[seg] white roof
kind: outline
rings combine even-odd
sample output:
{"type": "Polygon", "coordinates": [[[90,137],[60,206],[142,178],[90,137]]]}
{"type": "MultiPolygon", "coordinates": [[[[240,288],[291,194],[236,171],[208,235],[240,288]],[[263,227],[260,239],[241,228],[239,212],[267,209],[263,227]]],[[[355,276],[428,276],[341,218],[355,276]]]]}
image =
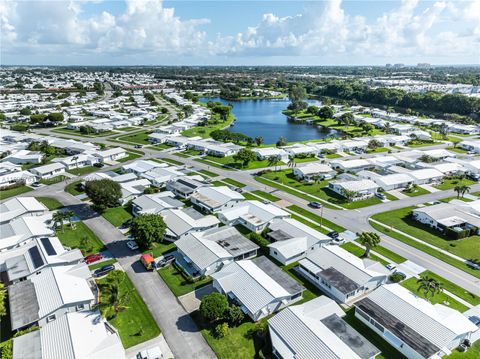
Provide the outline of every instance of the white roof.
{"type": "Polygon", "coordinates": [[[27,214],[31,212],[45,212],[49,210],[34,197],[15,197],[4,202],[0,204],[0,222],[5,222],[17,217],[27,214]]]}
{"type": "Polygon", "coordinates": [[[34,172],[44,174],[61,169],[65,169],[65,165],[61,163],[52,163],[46,165],[33,168],[29,171],[34,172]]]}
{"type": "Polygon", "coordinates": [[[243,200],[244,196],[237,192],[231,189],[227,186],[220,186],[216,187],[201,187],[196,190],[192,195],[192,197],[205,204],[211,208],[215,208],[223,205],[227,203],[232,200],[243,200]]]}
{"type": "Polygon", "coordinates": [[[326,164],[316,163],[310,163],[304,166],[298,167],[295,170],[299,172],[304,175],[314,174],[319,173],[329,173],[333,171],[334,171],[330,166],[326,164]]]}
{"type": "Polygon", "coordinates": [[[353,168],[363,167],[367,167],[371,166],[371,164],[368,160],[362,159],[355,159],[351,160],[335,160],[330,162],[333,163],[343,167],[344,168],[348,169],[353,168]]]}
{"type": "Polygon", "coordinates": [[[422,180],[436,178],[440,178],[444,176],[444,174],[436,169],[432,168],[427,168],[425,169],[414,170],[409,172],[408,173],[408,174],[418,180],[422,180]]]}
{"type": "Polygon", "coordinates": [[[297,237],[307,237],[315,242],[320,241],[327,241],[331,240],[329,237],[311,227],[304,224],[292,218],[283,218],[281,219],[274,219],[269,226],[272,231],[281,230],[291,236],[292,238],[297,237]]]}
{"type": "Polygon", "coordinates": [[[375,189],[379,187],[376,183],[370,180],[366,179],[361,179],[363,180],[344,181],[340,181],[332,182],[333,185],[339,186],[347,190],[358,192],[366,190],[375,189]]]}
{"type": "Polygon", "coordinates": [[[291,214],[272,204],[265,204],[259,201],[255,200],[249,200],[241,203],[231,208],[227,208],[221,211],[220,215],[224,217],[229,221],[236,220],[234,219],[240,218],[255,225],[259,225],[263,223],[268,222],[275,218],[282,217],[287,217],[291,214]]]}

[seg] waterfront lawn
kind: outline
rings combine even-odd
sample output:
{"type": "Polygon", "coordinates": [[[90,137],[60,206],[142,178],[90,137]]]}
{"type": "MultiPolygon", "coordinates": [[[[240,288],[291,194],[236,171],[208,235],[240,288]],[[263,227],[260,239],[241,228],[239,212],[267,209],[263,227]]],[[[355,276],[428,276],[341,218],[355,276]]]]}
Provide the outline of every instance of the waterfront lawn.
{"type": "MultiPolygon", "coordinates": [[[[458,310],[461,312],[468,310],[468,307],[442,292],[440,292],[429,298],[429,301],[433,304],[442,304],[447,306],[453,309],[458,310]]],[[[400,283],[401,285],[417,295],[422,298],[426,299],[425,295],[423,291],[418,291],[418,287],[417,278],[413,277],[400,283]]]]}
{"type": "Polygon", "coordinates": [[[47,197],[36,197],[37,200],[43,204],[51,211],[59,209],[65,207],[59,201],[53,198],[47,197]]]}
{"type": "Polygon", "coordinates": [[[64,246],[72,248],[79,248],[82,252],[84,256],[94,253],[100,252],[106,249],[104,245],[100,240],[93,232],[89,227],[82,222],[74,222],[74,229],[70,228],[70,224],[64,224],[62,228],[58,229],[56,233],[60,241],[64,246]]]}
{"type": "Polygon", "coordinates": [[[473,181],[468,179],[448,178],[447,178],[443,180],[441,184],[434,186],[437,188],[441,190],[447,190],[453,188],[458,185],[464,185],[469,186],[474,184],[477,183],[473,181]]]}
{"type": "MultiPolygon", "coordinates": [[[[437,231],[411,218],[410,213],[416,207],[408,207],[377,214],[371,217],[384,224],[387,228],[392,227],[425,242],[456,255],[466,259],[471,259],[480,261],[480,251],[478,251],[478,244],[480,240],[480,236],[477,235],[457,240],[447,238],[437,231]]],[[[390,230],[388,234],[395,233],[390,230]]]]}
{"type": "Polygon", "coordinates": [[[210,137],[211,132],[229,127],[234,120],[234,115],[230,114],[226,121],[219,120],[219,116],[214,114],[208,122],[208,126],[196,126],[186,130],[182,132],[182,136],[193,137],[198,136],[204,138],[210,137]]]}
{"type": "Polygon", "coordinates": [[[122,206],[118,206],[118,207],[106,209],[102,214],[103,217],[110,222],[113,226],[118,227],[122,225],[126,222],[132,219],[132,215],[123,207],[122,206]]]}
{"type": "MultiPolygon", "coordinates": [[[[329,181],[321,181],[317,183],[311,182],[301,182],[296,179],[291,169],[268,172],[260,176],[274,182],[268,182],[269,185],[283,190],[283,187],[277,186],[276,183],[310,194],[311,196],[319,198],[331,203],[350,209],[359,208],[376,204],[382,203],[380,199],[376,197],[372,197],[364,200],[349,202],[343,197],[327,188],[329,181]]],[[[294,191],[293,194],[298,195],[294,191]]]]}
{"type": "MultiPolygon", "coordinates": [[[[129,301],[126,309],[119,312],[115,318],[108,321],[117,329],[123,345],[126,348],[128,348],[156,337],[160,334],[160,330],[148,308],[140,295],[127,275],[124,273],[124,279],[121,283],[120,288],[120,293],[128,293],[129,301]]],[[[100,292],[102,287],[106,281],[107,276],[98,281],[100,292]]]]}
{"type": "Polygon", "coordinates": [[[167,285],[175,296],[178,297],[184,295],[193,291],[205,285],[209,284],[212,280],[209,276],[201,280],[194,282],[189,282],[183,275],[180,270],[176,268],[172,265],[167,266],[167,267],[159,269],[158,273],[163,280],[167,285]]]}
{"type": "Polygon", "coordinates": [[[84,191],[82,187],[82,181],[80,180],[78,180],[67,185],[64,190],[74,196],[76,196],[84,193],[84,191]]]}
{"type": "Polygon", "coordinates": [[[33,189],[27,186],[20,186],[18,187],[12,188],[10,189],[0,190],[0,200],[3,200],[10,197],[17,196],[21,194],[29,192],[33,190],[33,189]]]}

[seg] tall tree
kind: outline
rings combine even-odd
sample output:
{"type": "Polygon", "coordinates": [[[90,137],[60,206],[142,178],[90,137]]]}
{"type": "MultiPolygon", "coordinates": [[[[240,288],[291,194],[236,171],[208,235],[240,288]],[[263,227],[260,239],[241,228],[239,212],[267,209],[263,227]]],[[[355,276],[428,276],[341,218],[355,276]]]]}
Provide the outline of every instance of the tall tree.
{"type": "Polygon", "coordinates": [[[256,146],[261,146],[263,144],[264,140],[262,136],[258,136],[256,137],[255,138],[255,143],[258,145],[256,146]]]}
{"type": "Polygon", "coordinates": [[[103,210],[109,207],[115,207],[119,205],[119,201],[122,196],[121,187],[118,183],[109,179],[103,179],[97,180],[87,181],[85,187],[85,191],[88,196],[97,207],[101,210],[103,210]]]}
{"type": "Polygon", "coordinates": [[[130,232],[135,239],[139,246],[146,248],[150,248],[153,242],[163,242],[166,230],[166,225],[163,218],[160,214],[143,214],[131,220],[131,225],[130,232]]]}
{"type": "Polygon", "coordinates": [[[212,322],[223,319],[228,313],[229,305],[228,301],[226,297],[220,293],[214,293],[207,295],[202,298],[199,310],[202,317],[206,319],[207,321],[212,322]]]}
{"type": "Polygon", "coordinates": [[[253,151],[246,148],[243,148],[236,154],[233,157],[234,160],[242,163],[242,167],[246,166],[251,162],[255,160],[256,160],[256,155],[253,151]]]}
{"type": "Polygon", "coordinates": [[[268,166],[275,166],[275,171],[277,171],[277,165],[278,165],[280,161],[281,163],[281,159],[280,155],[272,155],[268,157],[268,166]]]}
{"type": "Polygon", "coordinates": [[[366,249],[364,254],[365,255],[363,256],[368,258],[370,253],[371,249],[375,247],[379,244],[381,240],[380,236],[376,233],[372,232],[362,232],[359,236],[359,241],[366,249]]]}
{"type": "Polygon", "coordinates": [[[439,293],[443,291],[443,285],[435,279],[427,276],[421,276],[417,281],[418,286],[417,291],[422,292],[423,292],[424,298],[429,301],[434,296],[439,293]]]}
{"type": "Polygon", "coordinates": [[[118,313],[128,308],[128,306],[130,299],[130,291],[126,291],[122,288],[122,284],[125,280],[126,273],[115,269],[106,277],[104,281],[99,284],[101,296],[99,304],[100,311],[105,318],[110,319],[115,318],[118,313]]]}
{"type": "Polygon", "coordinates": [[[64,232],[64,228],[63,226],[65,218],[65,214],[62,212],[58,211],[54,213],[53,212],[52,218],[54,225],[54,226],[56,229],[60,228],[62,229],[62,233],[64,232]]]}

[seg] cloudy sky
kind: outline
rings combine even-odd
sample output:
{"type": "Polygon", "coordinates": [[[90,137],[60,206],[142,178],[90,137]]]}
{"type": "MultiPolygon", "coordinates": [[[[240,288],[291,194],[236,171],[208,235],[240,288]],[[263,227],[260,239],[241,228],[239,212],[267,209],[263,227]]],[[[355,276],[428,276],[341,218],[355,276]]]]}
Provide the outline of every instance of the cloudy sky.
{"type": "Polygon", "coordinates": [[[91,65],[355,65],[429,62],[433,64],[480,64],[480,0],[466,1],[453,0],[433,1],[406,0],[400,1],[285,1],[200,1],[122,0],[111,1],[91,0],[80,1],[54,0],[1,0],[0,5],[1,64],[91,65]]]}

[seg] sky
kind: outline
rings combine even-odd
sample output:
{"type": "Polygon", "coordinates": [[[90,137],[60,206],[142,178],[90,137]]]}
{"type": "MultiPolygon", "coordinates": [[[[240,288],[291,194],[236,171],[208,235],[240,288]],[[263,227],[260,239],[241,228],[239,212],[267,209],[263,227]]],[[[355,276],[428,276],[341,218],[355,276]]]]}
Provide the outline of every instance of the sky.
{"type": "Polygon", "coordinates": [[[7,65],[299,65],[383,65],[387,63],[415,64],[425,62],[437,65],[452,64],[480,64],[480,0],[466,1],[457,0],[349,1],[334,0],[326,1],[233,1],[91,0],[1,0],[0,5],[0,64],[7,65]]]}

